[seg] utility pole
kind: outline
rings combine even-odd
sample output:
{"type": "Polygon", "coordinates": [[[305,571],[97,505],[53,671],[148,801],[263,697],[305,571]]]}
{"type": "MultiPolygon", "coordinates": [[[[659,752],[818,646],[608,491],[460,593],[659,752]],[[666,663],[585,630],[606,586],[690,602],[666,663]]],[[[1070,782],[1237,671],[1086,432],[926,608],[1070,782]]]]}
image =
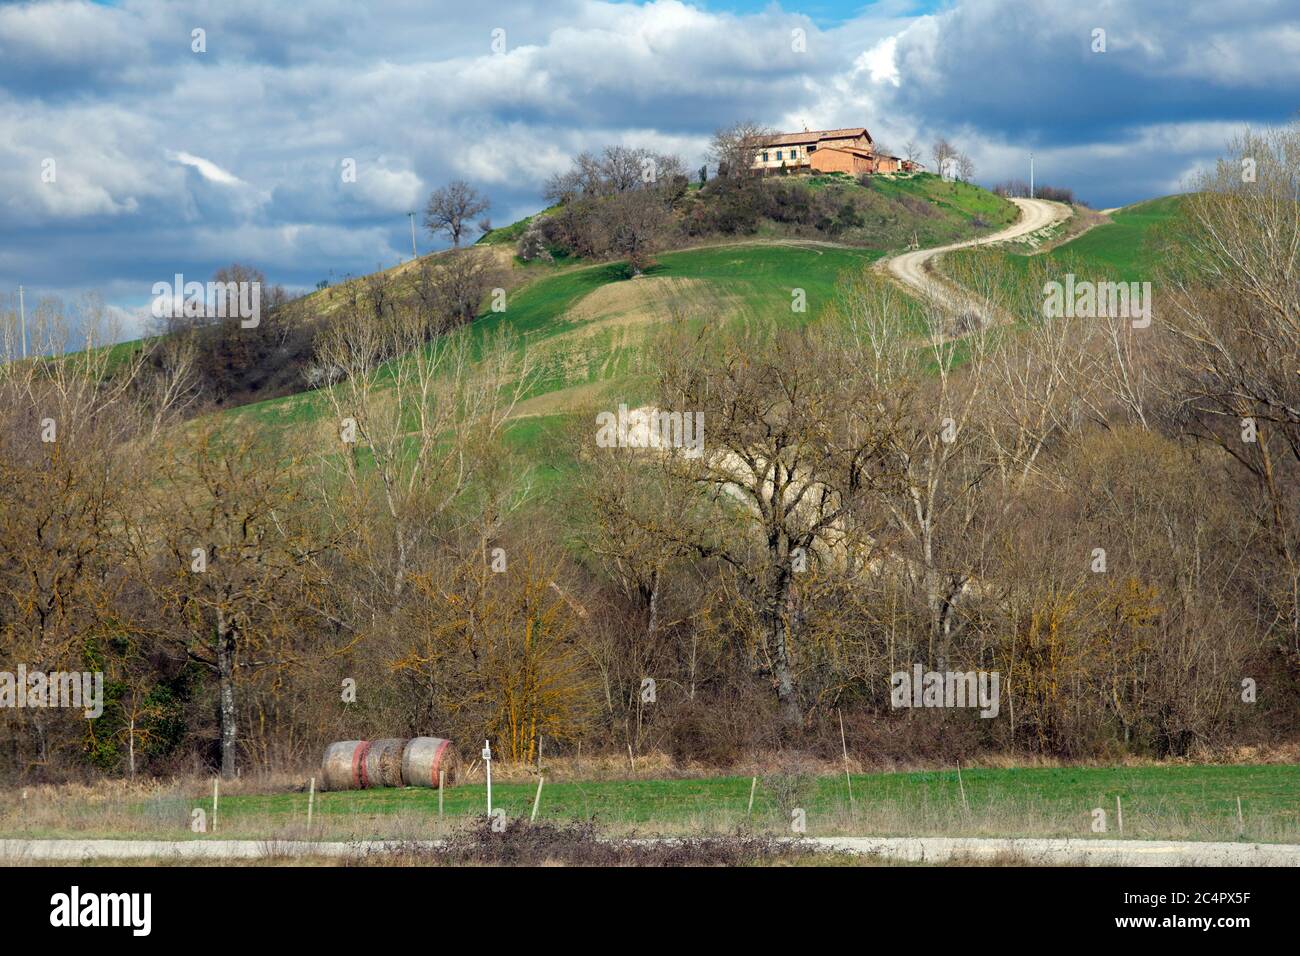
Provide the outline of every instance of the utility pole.
{"type": "Polygon", "coordinates": [[[20,317],[22,344],[22,351],[23,359],[26,360],[28,355],[27,333],[25,319],[24,290],[21,284],[19,288],[20,310],[20,317]]]}
{"type": "Polygon", "coordinates": [[[418,258],[418,253],[416,247],[416,237],[414,219],[414,211],[407,213],[410,218],[413,257],[413,261],[418,258]]]}
{"type": "Polygon", "coordinates": [[[1034,168],[1033,155],[1031,151],[1030,156],[1030,167],[1029,198],[1034,198],[1034,168]]]}

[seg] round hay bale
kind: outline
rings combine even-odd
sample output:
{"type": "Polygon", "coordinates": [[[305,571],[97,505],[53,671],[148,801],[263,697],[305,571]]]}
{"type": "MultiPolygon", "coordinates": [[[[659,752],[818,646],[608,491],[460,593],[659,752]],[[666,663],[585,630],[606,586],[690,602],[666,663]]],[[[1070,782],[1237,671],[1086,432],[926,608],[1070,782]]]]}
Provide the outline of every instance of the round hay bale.
{"type": "Polygon", "coordinates": [[[385,738],[369,742],[369,746],[363,763],[364,773],[361,785],[365,788],[402,786],[402,764],[403,752],[408,740],[404,738],[385,738]]]}
{"type": "Polygon", "coordinates": [[[402,756],[402,779],[405,785],[415,787],[438,788],[440,771],[444,774],[446,786],[455,785],[460,769],[460,760],[458,752],[449,740],[433,737],[415,737],[407,743],[402,756]]]}
{"type": "Polygon", "coordinates": [[[356,789],[360,787],[359,778],[359,764],[368,745],[368,741],[350,740],[330,743],[326,748],[322,763],[321,789],[331,791],[356,789]]]}

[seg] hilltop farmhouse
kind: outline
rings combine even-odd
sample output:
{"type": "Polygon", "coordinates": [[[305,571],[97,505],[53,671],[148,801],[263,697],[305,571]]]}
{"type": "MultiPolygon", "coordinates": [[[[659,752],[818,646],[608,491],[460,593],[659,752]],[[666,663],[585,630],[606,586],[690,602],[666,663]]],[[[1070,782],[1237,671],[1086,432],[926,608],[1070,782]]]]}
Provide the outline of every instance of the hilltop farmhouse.
{"type": "Polygon", "coordinates": [[[842,172],[854,175],[863,174],[909,172],[919,168],[919,164],[877,151],[869,132],[863,127],[775,134],[757,142],[751,171],[758,175],[777,173],[819,173],[842,172]]]}

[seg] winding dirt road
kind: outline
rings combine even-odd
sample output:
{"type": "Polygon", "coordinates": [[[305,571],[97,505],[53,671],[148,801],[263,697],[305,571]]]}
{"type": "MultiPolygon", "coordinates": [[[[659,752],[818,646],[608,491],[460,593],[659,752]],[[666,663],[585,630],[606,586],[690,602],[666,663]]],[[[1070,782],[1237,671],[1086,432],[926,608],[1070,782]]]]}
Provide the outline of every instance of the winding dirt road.
{"type": "Polygon", "coordinates": [[[1072,214],[1069,206],[1059,203],[1040,199],[1010,198],[1022,212],[1017,222],[1005,229],[976,239],[935,247],[906,252],[880,261],[877,265],[903,284],[953,310],[969,309],[970,304],[960,288],[936,275],[927,266],[933,259],[943,253],[963,248],[1001,242],[1027,235],[1068,218],[1072,214]]]}

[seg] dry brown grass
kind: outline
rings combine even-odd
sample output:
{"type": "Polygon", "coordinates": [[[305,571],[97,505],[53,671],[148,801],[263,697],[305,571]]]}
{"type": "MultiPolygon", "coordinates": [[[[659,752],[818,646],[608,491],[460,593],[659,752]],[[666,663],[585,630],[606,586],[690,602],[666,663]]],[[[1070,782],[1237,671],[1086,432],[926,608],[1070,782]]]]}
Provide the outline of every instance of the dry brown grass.
{"type": "Polygon", "coordinates": [[[569,321],[582,323],[579,333],[589,334],[612,327],[635,326],[667,321],[677,314],[709,314],[721,317],[738,310],[738,298],[727,294],[714,283],[689,278],[641,276],[634,280],[603,285],[584,296],[562,317],[569,321]]]}
{"type": "MultiPolygon", "coordinates": [[[[763,776],[778,768],[796,767],[801,773],[821,777],[842,775],[846,765],[843,758],[824,758],[800,751],[750,753],[725,769],[694,761],[681,761],[668,754],[656,751],[635,757],[634,764],[625,753],[577,757],[546,757],[542,763],[548,780],[627,780],[705,778],[723,774],[731,776],[763,776]]],[[[1006,753],[991,753],[962,760],[962,769],[1058,768],[1068,766],[1095,767],[1140,767],[1182,765],[1255,765],[1300,764],[1300,741],[1221,748],[1196,747],[1187,757],[1162,759],[1128,756],[1066,761],[1052,757],[1006,753]]],[[[951,763],[936,764],[932,761],[876,760],[861,759],[850,755],[846,766],[852,774],[884,772],[897,773],[953,770],[951,763]]],[[[507,783],[537,779],[537,765],[493,761],[493,778],[507,783]]],[[[464,778],[466,782],[483,782],[483,765],[470,761],[475,775],[464,778]]]]}

